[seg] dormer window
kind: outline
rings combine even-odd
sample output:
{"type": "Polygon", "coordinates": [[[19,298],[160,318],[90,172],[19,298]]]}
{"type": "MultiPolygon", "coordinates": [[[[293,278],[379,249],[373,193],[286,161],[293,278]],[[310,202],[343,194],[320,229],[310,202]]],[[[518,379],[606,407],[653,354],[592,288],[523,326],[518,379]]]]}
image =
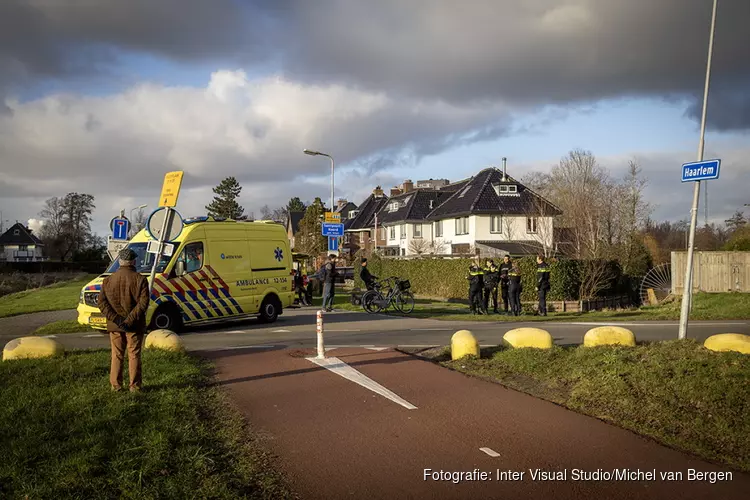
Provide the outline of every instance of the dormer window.
{"type": "Polygon", "coordinates": [[[499,184],[492,184],[497,196],[512,194],[517,194],[517,185],[499,184]]]}
{"type": "Polygon", "coordinates": [[[351,210],[348,215],[349,218],[353,218],[357,216],[359,212],[359,210],[351,210]]]}
{"type": "Polygon", "coordinates": [[[389,212],[394,212],[398,210],[399,208],[399,203],[397,202],[393,202],[389,204],[388,209],[389,212]]]}

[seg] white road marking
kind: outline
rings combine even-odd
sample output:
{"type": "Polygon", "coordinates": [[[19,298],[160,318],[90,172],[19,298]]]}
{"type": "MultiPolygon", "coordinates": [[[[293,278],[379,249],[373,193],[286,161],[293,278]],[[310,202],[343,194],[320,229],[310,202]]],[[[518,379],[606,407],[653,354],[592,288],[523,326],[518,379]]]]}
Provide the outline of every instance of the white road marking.
{"type": "Polygon", "coordinates": [[[245,333],[249,331],[247,330],[231,330],[233,331],[219,332],[216,333],[225,333],[234,334],[245,333]]]}
{"type": "Polygon", "coordinates": [[[377,351],[382,351],[388,349],[387,347],[366,347],[367,349],[377,351]]]}
{"type": "MultiPolygon", "coordinates": [[[[644,323],[635,323],[613,322],[609,323],[603,322],[571,322],[566,324],[578,326],[668,326],[679,327],[678,323],[674,322],[668,323],[658,323],[654,322],[644,323]]],[[[731,322],[694,322],[690,323],[695,326],[744,326],[749,323],[731,322]]],[[[556,326],[560,326],[566,323],[557,323],[556,326]]]]}
{"type": "Polygon", "coordinates": [[[101,337],[105,336],[102,334],[87,334],[89,335],[84,335],[85,338],[101,337]]]}
{"type": "Polygon", "coordinates": [[[501,455],[490,448],[484,447],[485,448],[480,448],[480,452],[481,451],[492,457],[500,457],[501,455]]]}
{"type": "Polygon", "coordinates": [[[278,329],[280,330],[275,330],[271,332],[273,333],[286,333],[290,332],[290,330],[282,329],[278,329]]]}
{"type": "Polygon", "coordinates": [[[223,350],[246,349],[259,348],[273,348],[277,346],[271,345],[251,345],[249,346],[236,346],[224,347],[220,347],[205,349],[197,349],[200,350],[206,350],[210,351],[223,350]]]}
{"type": "Polygon", "coordinates": [[[417,407],[408,402],[389,390],[338,359],[334,357],[321,359],[313,357],[306,359],[337,374],[399,404],[408,409],[417,409],[417,407]]]}
{"type": "Polygon", "coordinates": [[[43,336],[43,338],[57,338],[57,336],[55,335],[45,335],[47,336],[43,336]]]}

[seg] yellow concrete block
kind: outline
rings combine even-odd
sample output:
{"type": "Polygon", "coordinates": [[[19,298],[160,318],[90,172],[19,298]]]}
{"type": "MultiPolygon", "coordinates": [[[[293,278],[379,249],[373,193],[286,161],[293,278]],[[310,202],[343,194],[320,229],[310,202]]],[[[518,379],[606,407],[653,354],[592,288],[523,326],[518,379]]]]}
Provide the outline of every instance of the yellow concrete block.
{"type": "Polygon", "coordinates": [[[6,344],[3,350],[3,360],[21,359],[28,358],[42,358],[60,355],[64,354],[64,348],[60,343],[50,338],[40,337],[20,337],[12,340],[6,344]]]}
{"type": "Polygon", "coordinates": [[[473,335],[469,330],[460,330],[453,335],[451,341],[451,354],[454,361],[468,355],[480,356],[479,344],[473,335]]]}
{"type": "Polygon", "coordinates": [[[714,335],[706,339],[703,346],[714,351],[734,351],[746,354],[750,354],[750,335],[746,335],[733,333],[727,333],[714,335]]]}
{"type": "Polygon", "coordinates": [[[545,330],[537,328],[527,327],[522,328],[518,328],[508,331],[503,337],[503,343],[506,347],[521,348],[529,348],[527,347],[547,349],[551,348],[553,344],[552,336],[545,330]]]}
{"type": "Polygon", "coordinates": [[[184,347],[181,338],[175,333],[168,330],[155,330],[148,334],[145,340],[145,348],[154,348],[177,351],[184,351],[184,347]]]}
{"type": "Polygon", "coordinates": [[[617,326],[603,326],[590,329],[584,336],[584,340],[583,345],[589,347],[607,345],[612,345],[635,346],[636,342],[635,335],[631,330],[617,326]]]}

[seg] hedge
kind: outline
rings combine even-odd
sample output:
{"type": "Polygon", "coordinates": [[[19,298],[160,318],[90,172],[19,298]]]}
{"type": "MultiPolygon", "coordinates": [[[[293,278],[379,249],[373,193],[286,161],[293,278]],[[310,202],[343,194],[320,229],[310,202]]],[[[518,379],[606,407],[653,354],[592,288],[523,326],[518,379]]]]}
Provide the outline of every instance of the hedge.
{"type": "MultiPolygon", "coordinates": [[[[368,258],[368,266],[371,273],[381,279],[392,276],[409,279],[412,291],[415,295],[448,299],[468,299],[468,282],[467,278],[469,267],[474,261],[468,258],[452,259],[427,258],[415,259],[401,259],[383,258],[377,255],[368,258]]],[[[551,260],[551,289],[547,299],[552,301],[569,300],[579,300],[581,270],[586,263],[574,260],[551,260]]],[[[522,273],[522,301],[533,301],[537,299],[536,286],[536,274],[537,264],[534,256],[515,259],[522,273]]],[[[599,295],[609,295],[628,292],[631,287],[630,280],[622,276],[619,265],[615,262],[608,262],[609,284],[599,295]]],[[[359,267],[355,262],[355,286],[363,288],[363,284],[359,277],[359,267]]]]}
{"type": "Polygon", "coordinates": [[[84,272],[90,274],[98,274],[102,273],[107,269],[109,262],[98,261],[90,262],[72,262],[50,261],[39,261],[35,262],[4,262],[0,263],[0,273],[11,273],[15,272],[30,273],[72,272],[84,272]]]}

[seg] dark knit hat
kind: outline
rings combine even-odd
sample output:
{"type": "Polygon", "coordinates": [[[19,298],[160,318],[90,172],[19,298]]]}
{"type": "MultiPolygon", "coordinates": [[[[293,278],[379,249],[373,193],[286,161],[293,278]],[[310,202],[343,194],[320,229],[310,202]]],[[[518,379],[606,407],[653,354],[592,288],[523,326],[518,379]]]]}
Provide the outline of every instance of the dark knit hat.
{"type": "Polygon", "coordinates": [[[136,260],[137,256],[137,255],[133,250],[129,248],[125,248],[119,252],[119,259],[125,261],[132,261],[136,260]]]}

